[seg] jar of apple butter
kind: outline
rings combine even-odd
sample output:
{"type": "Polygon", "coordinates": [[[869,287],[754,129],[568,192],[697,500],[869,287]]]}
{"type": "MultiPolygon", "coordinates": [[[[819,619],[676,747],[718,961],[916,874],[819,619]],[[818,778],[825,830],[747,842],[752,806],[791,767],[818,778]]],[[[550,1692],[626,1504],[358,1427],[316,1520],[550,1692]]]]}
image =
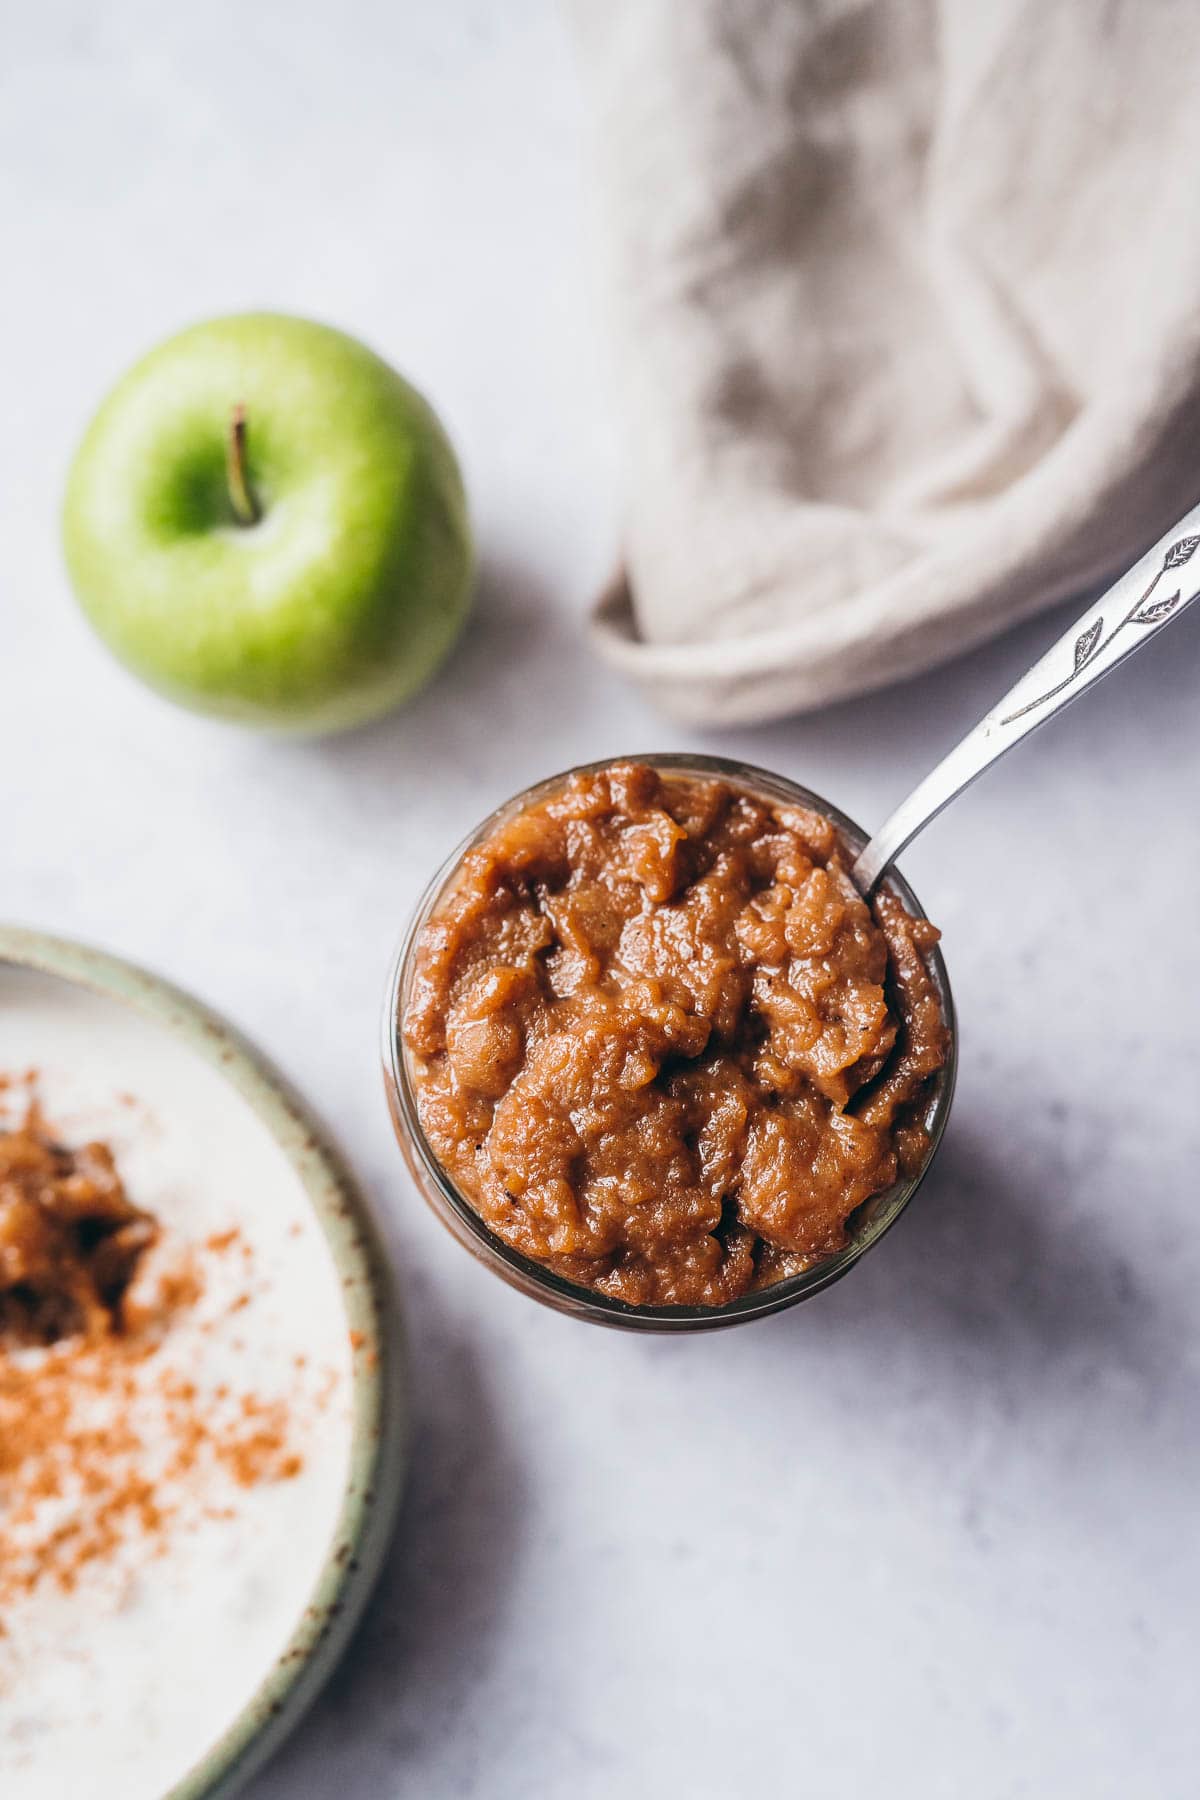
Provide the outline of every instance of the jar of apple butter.
{"type": "Polygon", "coordinates": [[[893,872],[868,907],[848,876],[866,834],[816,795],[775,775],[721,758],[663,755],[585,765],[519,794],[483,822],[432,881],[398,953],[384,1015],[385,1076],[396,1133],[420,1192],[465,1247],[525,1294],[579,1318],[630,1328],[685,1331],[739,1323],[797,1302],[840,1277],[893,1224],[929,1168],[949,1110],[954,1080],[954,1009],[936,934],[904,880],[893,872]]]}

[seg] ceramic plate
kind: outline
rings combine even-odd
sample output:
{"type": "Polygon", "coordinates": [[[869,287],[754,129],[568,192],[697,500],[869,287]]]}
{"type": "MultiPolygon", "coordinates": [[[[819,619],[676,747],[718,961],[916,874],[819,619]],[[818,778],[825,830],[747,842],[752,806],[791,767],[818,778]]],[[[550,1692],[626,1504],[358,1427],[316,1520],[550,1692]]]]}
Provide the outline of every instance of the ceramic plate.
{"type": "MultiPolygon", "coordinates": [[[[80,1723],[79,1753],[102,1790],[183,1800],[229,1800],[292,1728],[333,1667],[365,1602],[389,1538],[403,1481],[406,1405],[400,1326],[389,1272],[363,1198],[312,1114],[267,1062],[211,1011],[157,977],[89,947],[13,928],[0,928],[0,1073],[10,1078],[34,1069],[47,1115],[70,1142],[97,1135],[112,1143],[130,1192],[170,1226],[176,1214],[217,1242],[231,1191],[255,1196],[247,1237],[267,1249],[252,1311],[265,1365],[286,1355],[301,1369],[308,1321],[324,1319],[338,1412],[320,1440],[341,1447],[308,1459],[295,1480],[270,1483],[274,1499],[247,1495],[246,1506],[263,1506],[236,1591],[223,1552],[204,1567],[200,1530],[182,1565],[172,1550],[170,1578],[189,1582],[176,1633],[152,1569],[132,1618],[172,1657],[178,1638],[194,1634],[195,1649],[180,1681],[170,1680],[161,1755],[143,1747],[140,1772],[120,1766],[120,1744],[106,1747],[103,1719],[107,1655],[73,1673],[75,1647],[54,1659],[65,1685],[47,1711],[73,1718],[80,1705],[96,1709],[95,1724],[80,1723]]],[[[38,1722],[14,1681],[7,1746],[3,1726],[6,1696],[0,1683],[0,1771],[37,1737],[38,1722]]],[[[114,1612],[112,1677],[120,1677],[123,1622],[114,1612]]],[[[36,1752],[20,1791],[38,1792],[36,1752]]],[[[71,1639],[68,1613],[58,1625],[50,1628],[71,1639]]]]}

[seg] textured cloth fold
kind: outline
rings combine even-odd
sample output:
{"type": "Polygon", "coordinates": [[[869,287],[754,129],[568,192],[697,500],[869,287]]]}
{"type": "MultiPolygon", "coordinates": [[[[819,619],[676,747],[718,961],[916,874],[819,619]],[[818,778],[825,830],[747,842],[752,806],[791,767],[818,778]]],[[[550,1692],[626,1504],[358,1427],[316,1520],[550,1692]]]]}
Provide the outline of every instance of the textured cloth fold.
{"type": "Polygon", "coordinates": [[[820,705],[919,671],[1122,568],[1200,497],[1200,9],[1193,0],[749,0],[572,0],[596,121],[626,492],[625,569],[597,606],[593,629],[600,652],[679,719],[715,723],[755,720],[820,705]]]}

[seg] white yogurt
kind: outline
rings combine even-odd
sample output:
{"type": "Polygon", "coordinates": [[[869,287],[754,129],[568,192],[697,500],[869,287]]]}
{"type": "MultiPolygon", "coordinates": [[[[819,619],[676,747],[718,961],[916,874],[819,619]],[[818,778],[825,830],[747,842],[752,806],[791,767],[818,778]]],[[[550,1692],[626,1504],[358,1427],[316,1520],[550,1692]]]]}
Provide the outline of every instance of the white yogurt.
{"type": "Polygon", "coordinates": [[[221,1467],[188,1478],[155,1558],[135,1536],[117,1552],[87,1567],[70,1593],[44,1581],[6,1607],[0,1635],[0,1795],[12,1800],[91,1800],[98,1795],[157,1800],[199,1762],[267,1676],[301,1619],[331,1545],[350,1467],[352,1354],[338,1274],[298,1176],[265,1125],[215,1068],[156,1024],[119,1004],[48,976],[0,967],[0,1071],[39,1070],[39,1093],[54,1129],[70,1144],[99,1136],[112,1145],[131,1200],[155,1214],[173,1241],[198,1246],[235,1226],[241,1235],[234,1248],[199,1252],[204,1291],[196,1305],[175,1315],[155,1369],[168,1363],[208,1393],[220,1385],[289,1407],[289,1444],[303,1459],[298,1475],[243,1488],[221,1467]]]}

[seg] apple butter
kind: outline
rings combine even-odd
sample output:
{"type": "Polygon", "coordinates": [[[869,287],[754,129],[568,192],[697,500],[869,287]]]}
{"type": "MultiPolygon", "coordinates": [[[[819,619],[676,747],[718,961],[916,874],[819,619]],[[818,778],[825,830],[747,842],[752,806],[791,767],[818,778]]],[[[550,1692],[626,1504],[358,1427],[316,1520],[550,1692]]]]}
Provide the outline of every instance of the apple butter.
{"type": "Polygon", "coordinates": [[[122,1302],[142,1256],[158,1237],[157,1221],[130,1202],[107,1144],[92,1141],[71,1149],[49,1134],[35,1105],[20,1128],[0,1131],[0,1347],[47,1344],[68,1336],[99,1337],[120,1326],[122,1302]]]}
{"type": "Polygon", "coordinates": [[[663,773],[641,763],[619,763],[567,778],[560,790],[506,819],[466,854],[419,936],[403,1024],[420,1122],[435,1158],[494,1234],[520,1253],[571,1281],[632,1304],[715,1307],[800,1271],[844,1247],[854,1209],[919,1167],[929,1145],[923,1121],[931,1080],[948,1057],[949,1032],[925,957],[939,934],[885,889],[870,909],[850,882],[848,852],[830,819],[721,780],[663,773]]]}

